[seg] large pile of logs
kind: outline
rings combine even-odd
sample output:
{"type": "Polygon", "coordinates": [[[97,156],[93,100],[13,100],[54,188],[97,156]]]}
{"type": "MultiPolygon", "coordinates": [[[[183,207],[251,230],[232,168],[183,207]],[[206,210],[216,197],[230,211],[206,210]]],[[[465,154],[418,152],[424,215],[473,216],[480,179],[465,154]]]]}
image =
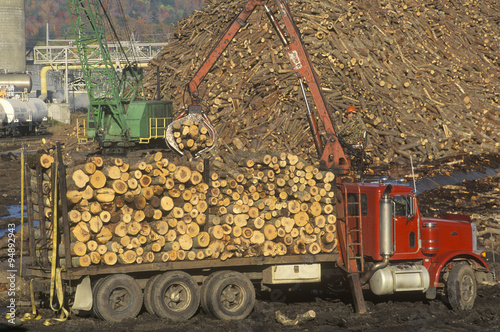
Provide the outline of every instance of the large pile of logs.
{"type": "MultiPolygon", "coordinates": [[[[83,267],[93,264],[112,265],[179,260],[226,259],[233,257],[245,257],[328,253],[336,250],[337,241],[336,230],[334,173],[320,171],[294,155],[285,153],[248,155],[244,153],[229,155],[223,160],[219,157],[211,162],[211,172],[206,171],[203,160],[186,161],[166,159],[160,151],[138,161],[113,158],[90,157],[85,163],[67,169],[67,191],[71,265],[83,267]]],[[[51,260],[53,225],[52,219],[56,208],[51,200],[54,183],[51,163],[47,161],[42,168],[42,182],[35,176],[31,187],[35,218],[41,218],[42,222],[35,232],[38,252],[42,247],[49,248],[48,260],[51,260]]],[[[64,245],[60,245],[58,252],[62,265],[67,264],[64,245]]],[[[62,217],[58,229],[62,231],[62,217]]]]}
{"type": "MultiPolygon", "coordinates": [[[[395,1],[289,0],[290,7],[319,76],[337,126],[342,127],[342,113],[350,104],[359,109],[369,129],[371,144],[370,149],[375,162],[407,162],[410,156],[421,162],[455,154],[500,150],[499,118],[499,68],[500,4],[496,1],[445,1],[423,2],[415,0],[395,1]]],[[[240,149],[264,149],[291,152],[309,160],[317,158],[308,127],[304,104],[300,97],[297,79],[290,67],[284,50],[261,7],[249,19],[249,27],[242,29],[199,88],[200,96],[209,107],[209,116],[220,134],[219,147],[229,151],[240,149]]],[[[224,29],[239,11],[245,1],[222,1],[206,0],[204,10],[196,12],[177,24],[174,37],[161,56],[150,63],[153,69],[144,81],[152,96],[156,96],[156,66],[160,66],[162,94],[173,101],[178,112],[188,102],[185,87],[224,29]]]]}

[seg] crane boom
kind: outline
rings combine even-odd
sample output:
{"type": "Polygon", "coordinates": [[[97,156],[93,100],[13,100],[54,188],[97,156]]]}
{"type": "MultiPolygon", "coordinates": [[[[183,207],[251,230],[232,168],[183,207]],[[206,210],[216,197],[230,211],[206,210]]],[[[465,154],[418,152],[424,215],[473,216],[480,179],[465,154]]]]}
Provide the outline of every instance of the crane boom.
{"type": "MultiPolygon", "coordinates": [[[[285,47],[287,47],[287,52],[293,69],[299,78],[305,79],[316,106],[317,111],[325,129],[326,135],[323,143],[317,130],[315,119],[313,114],[309,112],[309,122],[322,168],[335,170],[338,173],[347,173],[350,168],[350,160],[346,157],[343,149],[337,137],[327,104],[326,99],[320,86],[320,81],[305,49],[298,29],[295,23],[286,0],[274,0],[283,20],[286,30],[290,38],[290,42],[288,42],[269,9],[265,6],[266,12],[285,47]]],[[[304,92],[304,99],[306,97],[304,92]]]]}
{"type": "Polygon", "coordinates": [[[101,0],[68,0],[67,3],[86,87],[89,99],[88,125],[87,132],[88,137],[95,138],[102,148],[123,152],[123,148],[134,146],[137,143],[150,143],[151,139],[163,139],[166,127],[172,120],[172,103],[168,101],[135,101],[144,97],[144,90],[142,86],[142,78],[136,65],[129,63],[120,76],[117,72],[109,51],[103,17],[109,19],[101,0]],[[91,48],[90,45],[98,45],[99,57],[91,56],[97,48],[91,48]],[[99,61],[88,61],[97,57],[99,61]]]}
{"type": "Polygon", "coordinates": [[[320,82],[302,42],[299,31],[294,21],[286,0],[274,0],[284,24],[288,38],[267,6],[267,1],[259,0],[248,0],[239,15],[233,20],[188,84],[193,106],[199,105],[198,87],[207,74],[241,28],[247,25],[246,21],[257,6],[264,6],[267,14],[280,39],[286,48],[293,69],[299,78],[304,97],[307,98],[303,84],[303,79],[308,87],[311,94],[319,116],[323,123],[326,134],[323,141],[319,133],[314,113],[312,113],[306,100],[308,111],[307,115],[314,141],[320,160],[321,168],[333,170],[338,174],[347,174],[350,168],[350,159],[346,157],[342,146],[337,136],[323,92],[320,86],[320,82]]]}
{"type": "Polygon", "coordinates": [[[122,115],[124,110],[120,95],[120,82],[112,62],[107,43],[103,19],[101,13],[101,5],[99,0],[70,0],[67,2],[79,55],[80,61],[89,99],[89,106],[92,112],[92,118],[96,132],[97,137],[99,137],[99,130],[106,130],[110,123],[109,118],[113,118],[121,129],[119,135],[126,135],[127,127],[122,115]],[[88,60],[91,53],[95,52],[95,48],[90,48],[89,45],[99,45],[100,60],[92,63],[88,60]]]}

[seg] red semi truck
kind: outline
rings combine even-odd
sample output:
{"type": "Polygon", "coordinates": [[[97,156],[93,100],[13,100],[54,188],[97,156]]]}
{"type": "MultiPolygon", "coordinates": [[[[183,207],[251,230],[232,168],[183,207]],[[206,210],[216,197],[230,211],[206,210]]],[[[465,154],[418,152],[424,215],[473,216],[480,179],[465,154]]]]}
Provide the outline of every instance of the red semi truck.
{"type": "MultiPolygon", "coordinates": [[[[372,184],[343,184],[346,192],[347,230],[359,223],[362,227],[358,249],[355,254],[362,257],[356,265],[351,263],[353,271],[359,271],[362,264],[365,268],[361,275],[361,282],[369,282],[369,287],[374,294],[383,295],[404,291],[421,291],[426,293],[427,298],[434,299],[438,290],[445,292],[452,307],[456,309],[464,310],[472,308],[476,294],[476,280],[485,280],[489,278],[487,265],[484,259],[485,253],[477,250],[476,227],[468,217],[460,215],[448,215],[446,219],[425,218],[420,214],[414,190],[407,186],[380,183],[372,184]]],[[[347,263],[346,253],[348,248],[341,256],[347,263]]]]}

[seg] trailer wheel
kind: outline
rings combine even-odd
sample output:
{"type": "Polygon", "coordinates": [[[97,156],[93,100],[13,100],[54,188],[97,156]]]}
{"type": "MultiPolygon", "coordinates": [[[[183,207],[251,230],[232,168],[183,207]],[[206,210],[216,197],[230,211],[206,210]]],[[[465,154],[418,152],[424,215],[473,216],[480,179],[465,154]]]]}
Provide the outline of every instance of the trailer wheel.
{"type": "Polygon", "coordinates": [[[219,273],[209,280],[205,287],[207,291],[207,307],[211,314],[216,317],[223,320],[237,320],[246,318],[253,309],[255,302],[255,290],[253,285],[249,279],[241,273],[232,271],[222,271],[225,273],[219,273]]]}
{"type": "Polygon", "coordinates": [[[447,296],[452,309],[460,311],[472,309],[475,299],[477,295],[477,286],[474,272],[468,264],[457,264],[455,263],[449,274],[446,286],[447,296]]]}
{"type": "Polygon", "coordinates": [[[169,319],[175,321],[182,321],[187,320],[193,316],[199,308],[200,298],[200,294],[198,285],[194,279],[187,273],[180,271],[174,271],[165,273],[157,278],[153,286],[152,299],[153,310],[159,317],[169,319]]]}
{"type": "Polygon", "coordinates": [[[201,287],[200,296],[200,301],[201,307],[206,314],[210,314],[210,310],[208,308],[208,301],[209,295],[212,290],[209,287],[211,280],[217,276],[221,274],[227,273],[227,271],[219,271],[211,274],[205,279],[201,287]]]}
{"type": "Polygon", "coordinates": [[[97,304],[96,306],[97,300],[97,291],[96,291],[100,286],[104,279],[107,279],[104,277],[102,278],[101,278],[96,281],[95,282],[92,288],[93,303],[92,308],[92,312],[97,318],[104,319],[100,314],[97,309],[97,304]]]}
{"type": "Polygon", "coordinates": [[[160,275],[155,275],[149,279],[144,290],[144,305],[148,313],[152,315],[155,315],[152,302],[153,290],[153,286],[156,281],[160,275]]]}
{"type": "Polygon", "coordinates": [[[99,316],[106,321],[119,322],[126,319],[135,318],[141,310],[143,303],[143,297],[142,290],[134,278],[124,274],[115,274],[104,278],[101,282],[96,285],[95,294],[95,309],[99,316]]]}

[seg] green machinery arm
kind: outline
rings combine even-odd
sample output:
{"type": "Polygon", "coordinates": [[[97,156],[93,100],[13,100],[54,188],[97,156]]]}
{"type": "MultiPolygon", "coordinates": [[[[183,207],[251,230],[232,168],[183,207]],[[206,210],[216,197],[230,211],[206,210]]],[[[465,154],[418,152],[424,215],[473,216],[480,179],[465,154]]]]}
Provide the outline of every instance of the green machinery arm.
{"type": "MultiPolygon", "coordinates": [[[[103,20],[104,13],[100,0],[68,0],[67,4],[75,37],[90,104],[89,109],[89,122],[93,124],[94,130],[89,125],[88,133],[89,137],[94,136],[101,146],[110,146],[114,144],[125,145],[130,142],[125,114],[129,99],[121,94],[125,91],[124,80],[118,76],[114,68],[108,47],[103,20]],[[99,45],[98,51],[100,56],[92,56],[96,49],[88,46],[99,45]],[[98,61],[89,61],[90,58],[94,59],[98,58],[98,61]]],[[[136,82],[142,81],[136,77],[136,82]]]]}

